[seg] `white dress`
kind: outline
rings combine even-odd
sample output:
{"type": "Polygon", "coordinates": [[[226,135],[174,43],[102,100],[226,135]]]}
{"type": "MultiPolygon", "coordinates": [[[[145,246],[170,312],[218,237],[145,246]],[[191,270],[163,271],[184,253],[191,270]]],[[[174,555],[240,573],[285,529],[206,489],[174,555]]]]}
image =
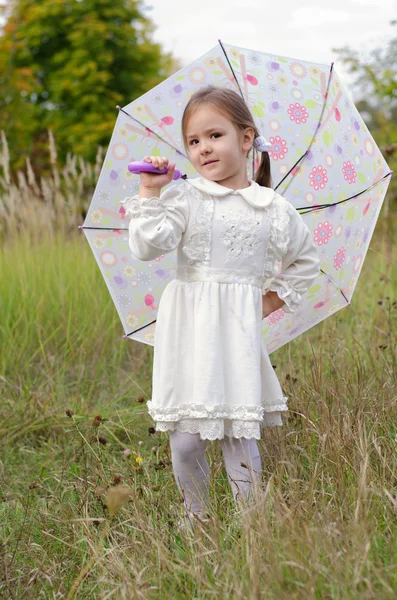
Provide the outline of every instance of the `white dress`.
{"type": "Polygon", "coordinates": [[[262,293],[272,289],[285,301],[284,312],[294,312],[308,288],[319,273],[319,257],[309,231],[296,209],[285,199],[271,189],[250,181],[250,187],[235,191],[200,177],[167,188],[159,198],[128,197],[123,201],[131,218],[129,225],[129,247],[138,259],[148,261],[177,248],[177,276],[167,285],[160,299],[155,332],[152,392],[152,398],[147,404],[150,415],[156,423],[156,430],[178,430],[198,434],[203,439],[221,439],[226,436],[260,439],[260,425],[282,425],[281,412],[287,410],[287,402],[269,358],[262,335],[262,293]],[[265,282],[275,276],[276,261],[281,267],[279,274],[266,289],[265,282]]]}

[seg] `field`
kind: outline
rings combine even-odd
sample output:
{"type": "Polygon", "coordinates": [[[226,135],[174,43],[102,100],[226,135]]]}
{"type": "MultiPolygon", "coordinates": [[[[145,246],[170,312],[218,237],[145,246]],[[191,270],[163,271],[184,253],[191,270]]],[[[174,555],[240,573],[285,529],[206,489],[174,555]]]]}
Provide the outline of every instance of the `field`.
{"type": "Polygon", "coordinates": [[[183,505],[173,477],[167,434],[153,432],[145,404],[150,397],[153,348],[122,338],[123,329],[83,233],[76,230],[78,210],[69,212],[66,222],[56,222],[68,201],[63,187],[58,212],[39,214],[31,180],[2,240],[0,259],[1,314],[0,421],[0,597],[28,599],[48,598],[121,599],[256,599],[263,598],[342,599],[395,598],[397,586],[397,385],[396,338],[397,308],[397,240],[395,215],[380,216],[351,305],[270,356],[289,402],[290,412],[284,428],[268,429],[260,443],[263,466],[262,488],[253,507],[237,517],[217,442],[208,443],[208,455],[212,474],[211,523],[198,527],[194,537],[176,527],[183,505]]]}

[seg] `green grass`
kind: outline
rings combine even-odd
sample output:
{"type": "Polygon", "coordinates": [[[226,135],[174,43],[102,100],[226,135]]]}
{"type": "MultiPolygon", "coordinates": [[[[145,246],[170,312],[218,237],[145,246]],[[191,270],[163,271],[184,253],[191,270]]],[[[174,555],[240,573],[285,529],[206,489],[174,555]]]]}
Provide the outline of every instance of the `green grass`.
{"type": "Polygon", "coordinates": [[[260,444],[263,466],[262,490],[254,506],[240,522],[234,515],[233,500],[216,441],[207,445],[212,478],[211,499],[212,522],[191,539],[175,527],[183,505],[173,477],[167,434],[149,432],[153,424],[144,402],[151,397],[152,348],[122,338],[122,326],[85,238],[56,236],[34,243],[22,235],[4,244],[0,257],[1,318],[0,405],[0,598],[65,598],[85,565],[91,567],[78,588],[75,598],[159,599],[206,598],[290,598],[341,599],[394,598],[397,587],[397,402],[396,327],[397,317],[396,238],[392,223],[378,223],[351,305],[270,356],[291,409],[284,428],[267,430],[260,444]],[[106,504],[106,488],[127,485],[133,493],[117,514],[111,515],[106,504]],[[98,413],[103,418],[97,428],[93,420],[98,413]]]}

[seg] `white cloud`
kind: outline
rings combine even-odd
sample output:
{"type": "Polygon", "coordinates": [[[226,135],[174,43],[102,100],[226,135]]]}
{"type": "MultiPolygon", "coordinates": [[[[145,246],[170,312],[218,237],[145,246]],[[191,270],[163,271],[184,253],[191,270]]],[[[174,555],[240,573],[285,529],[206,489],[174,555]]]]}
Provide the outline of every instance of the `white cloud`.
{"type": "Polygon", "coordinates": [[[347,12],[319,7],[305,6],[298,9],[295,9],[292,14],[292,20],[287,23],[288,28],[306,28],[310,27],[328,25],[332,23],[345,23],[350,21],[351,17],[347,12]]]}
{"type": "Polygon", "coordinates": [[[395,0],[349,0],[349,2],[354,4],[357,6],[369,6],[373,7],[377,9],[388,9],[396,11],[396,4],[395,0]]]}

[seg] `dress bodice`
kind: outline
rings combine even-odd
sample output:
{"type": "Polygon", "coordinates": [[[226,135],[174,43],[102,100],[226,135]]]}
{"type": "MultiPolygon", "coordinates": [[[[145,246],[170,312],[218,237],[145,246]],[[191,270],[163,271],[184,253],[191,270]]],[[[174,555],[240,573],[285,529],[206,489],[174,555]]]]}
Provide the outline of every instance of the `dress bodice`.
{"type": "Polygon", "coordinates": [[[189,220],[178,249],[177,258],[177,276],[195,281],[203,277],[222,282],[249,283],[262,288],[266,279],[272,276],[276,261],[281,259],[287,249],[289,218],[287,203],[283,198],[277,202],[271,202],[264,208],[250,205],[241,194],[232,190],[226,195],[209,194],[187,183],[191,196],[189,220]]]}
{"type": "Polygon", "coordinates": [[[230,283],[247,283],[267,290],[276,291],[285,304],[282,309],[286,312],[294,312],[301,303],[303,295],[319,272],[320,260],[309,229],[291,203],[275,191],[251,181],[249,187],[239,190],[233,190],[203,178],[196,178],[168,187],[159,197],[145,198],[133,197],[122,200],[126,207],[126,214],[132,216],[129,228],[129,246],[138,259],[149,261],[177,248],[177,278],[189,281],[214,281],[230,283]],[[272,279],[269,288],[268,279],[272,279]]]}

